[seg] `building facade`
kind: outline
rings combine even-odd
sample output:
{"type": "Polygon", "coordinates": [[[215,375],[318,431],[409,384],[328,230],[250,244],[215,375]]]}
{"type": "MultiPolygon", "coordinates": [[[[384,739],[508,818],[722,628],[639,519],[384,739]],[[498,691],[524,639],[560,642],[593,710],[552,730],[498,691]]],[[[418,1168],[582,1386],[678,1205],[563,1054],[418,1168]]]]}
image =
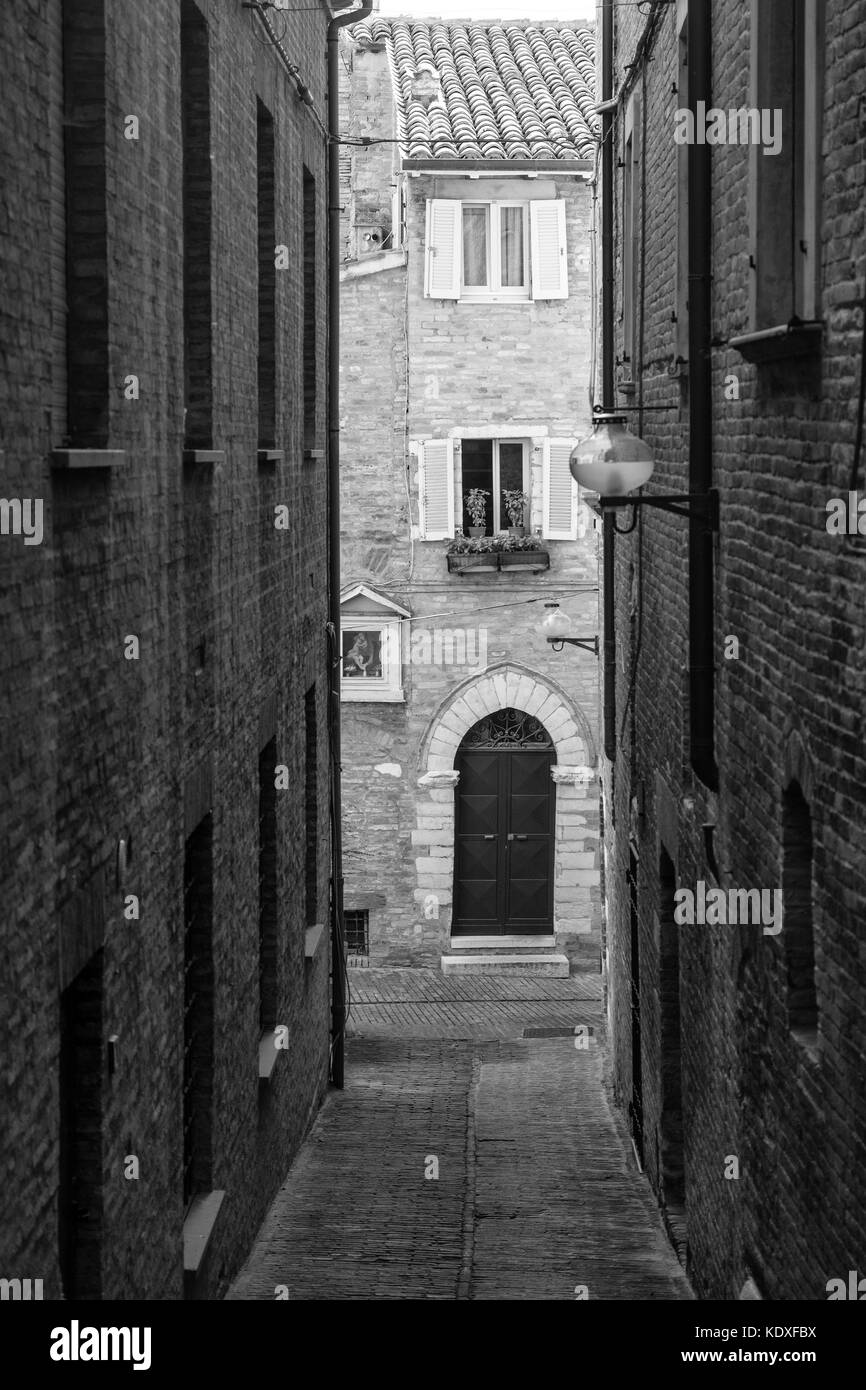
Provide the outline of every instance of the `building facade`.
{"type": "Polygon", "coordinates": [[[639,8],[604,6],[600,41],[614,165],[610,267],[613,314],[600,314],[611,408],[627,407],[631,429],[651,447],[657,468],[644,493],[718,497],[718,527],[700,499],[689,518],[645,506],[630,535],[616,535],[609,619],[615,654],[603,783],[609,1013],[616,1095],[629,1113],[635,1145],[701,1298],[827,1299],[829,1282],[863,1266],[866,1109],[861,1077],[866,1050],[862,926],[866,895],[864,753],[860,728],[864,697],[863,530],[856,522],[865,485],[857,411],[862,412],[865,178],[860,82],[866,15],[862,0],[817,5],[809,0],[682,0],[639,8]]]}
{"type": "Polygon", "coordinates": [[[342,700],[346,912],[350,958],[387,965],[450,966],[462,946],[500,957],[521,947],[551,971],[599,968],[596,669],[594,653],[572,646],[555,653],[538,630],[547,603],[561,602],[576,632],[594,637],[597,611],[597,537],[567,470],[572,441],[589,428],[591,177],[595,155],[593,35],[580,25],[465,24],[375,19],[348,29],[341,80],[343,251],[341,334],[342,700]],[[482,538],[470,544],[469,493],[483,494],[482,538]],[[510,524],[526,534],[499,550],[510,524]]]}
{"type": "Polygon", "coordinates": [[[3,979],[5,1071],[0,1275],[42,1279],[46,1299],[219,1297],[237,1268],[325,1092],[329,1055],[329,697],[326,434],[327,235],[324,41],[331,11],[325,5],[267,20],[231,0],[32,1],[4,16],[2,407],[3,764],[3,979]]]}

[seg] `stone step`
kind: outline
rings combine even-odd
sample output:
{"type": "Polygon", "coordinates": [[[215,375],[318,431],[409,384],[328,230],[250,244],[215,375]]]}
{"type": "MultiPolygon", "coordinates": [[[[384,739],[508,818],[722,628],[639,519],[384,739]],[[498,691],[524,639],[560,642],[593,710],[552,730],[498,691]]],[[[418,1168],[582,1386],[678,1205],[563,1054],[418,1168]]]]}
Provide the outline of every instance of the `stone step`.
{"type": "Polygon", "coordinates": [[[569,963],[566,956],[553,953],[519,953],[511,954],[503,953],[476,955],[469,954],[445,956],[441,957],[441,970],[444,975],[468,975],[475,974],[498,975],[529,974],[560,978],[569,977],[569,963]]]}
{"type": "Polygon", "coordinates": [[[499,936],[467,936],[451,937],[449,944],[451,953],[455,955],[504,952],[509,953],[528,951],[538,953],[555,949],[556,939],[554,935],[521,935],[499,936]]]}

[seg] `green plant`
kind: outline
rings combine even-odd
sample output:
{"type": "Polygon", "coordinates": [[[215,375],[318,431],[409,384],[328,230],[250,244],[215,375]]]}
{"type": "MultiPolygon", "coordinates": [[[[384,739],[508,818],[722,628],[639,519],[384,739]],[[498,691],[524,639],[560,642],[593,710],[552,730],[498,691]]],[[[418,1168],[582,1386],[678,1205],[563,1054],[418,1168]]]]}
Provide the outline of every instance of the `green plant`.
{"type": "Polygon", "coordinates": [[[503,542],[501,549],[506,552],[536,552],[542,550],[541,538],[532,535],[524,536],[508,535],[503,542]]]}
{"type": "Polygon", "coordinates": [[[447,548],[446,555],[494,553],[503,548],[498,538],[493,536],[467,537],[459,532],[447,548]]]}
{"type": "Polygon", "coordinates": [[[503,496],[509,520],[512,526],[517,527],[524,524],[529,498],[522,490],[503,490],[503,496]]]}
{"type": "Polygon", "coordinates": [[[484,526],[486,515],[486,499],[491,495],[488,490],[473,488],[469,492],[466,498],[466,509],[474,526],[484,526]]]}

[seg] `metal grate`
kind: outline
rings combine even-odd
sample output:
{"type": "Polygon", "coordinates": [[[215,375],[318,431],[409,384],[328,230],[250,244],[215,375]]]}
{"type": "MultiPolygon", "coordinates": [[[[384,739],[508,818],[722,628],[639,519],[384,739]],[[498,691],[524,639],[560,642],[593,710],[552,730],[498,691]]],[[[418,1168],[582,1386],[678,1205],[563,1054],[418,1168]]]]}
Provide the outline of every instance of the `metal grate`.
{"type": "Polygon", "coordinates": [[[344,914],[347,954],[351,956],[355,955],[364,956],[369,954],[369,910],[345,910],[344,914]]]}
{"type": "Polygon", "coordinates": [[[541,723],[530,715],[509,707],[484,718],[471,728],[461,744],[461,750],[512,748],[518,747],[545,748],[552,746],[552,740],[541,723]]]}

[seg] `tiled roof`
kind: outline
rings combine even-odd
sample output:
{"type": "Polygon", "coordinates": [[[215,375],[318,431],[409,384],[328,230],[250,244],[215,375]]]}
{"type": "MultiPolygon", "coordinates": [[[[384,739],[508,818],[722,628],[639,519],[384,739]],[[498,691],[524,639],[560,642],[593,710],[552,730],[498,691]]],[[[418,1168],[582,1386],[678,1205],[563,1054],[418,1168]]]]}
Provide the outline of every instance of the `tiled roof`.
{"type": "Polygon", "coordinates": [[[398,127],[405,157],[410,159],[475,160],[576,160],[593,158],[599,129],[596,115],[594,33],[586,25],[535,21],[473,22],[424,21],[376,18],[352,26],[352,38],[363,43],[387,41],[396,96],[398,127]],[[425,63],[437,70],[442,94],[427,105],[412,94],[413,77],[425,63]]]}

